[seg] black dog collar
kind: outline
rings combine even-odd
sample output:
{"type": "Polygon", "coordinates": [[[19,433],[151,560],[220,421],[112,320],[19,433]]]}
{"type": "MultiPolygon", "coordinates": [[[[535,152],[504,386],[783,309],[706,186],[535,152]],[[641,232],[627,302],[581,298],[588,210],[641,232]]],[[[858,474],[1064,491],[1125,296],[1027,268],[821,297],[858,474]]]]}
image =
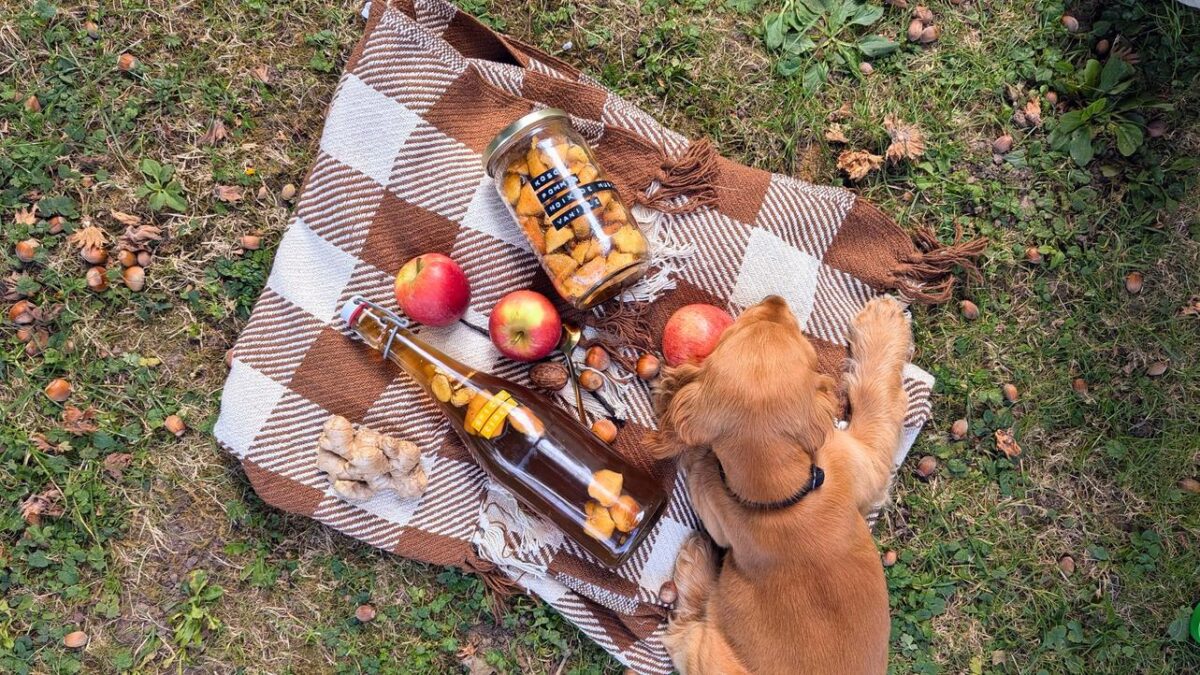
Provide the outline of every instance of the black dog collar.
{"type": "Polygon", "coordinates": [[[822,485],[825,477],[824,470],[814,463],[810,465],[810,481],[804,485],[794,494],[784,499],[770,502],[760,502],[746,499],[734,492],[728,485],[723,466],[718,459],[718,464],[721,481],[727,493],[738,503],[747,508],[758,510],[777,510],[792,506],[799,502],[810,493],[822,485]]]}

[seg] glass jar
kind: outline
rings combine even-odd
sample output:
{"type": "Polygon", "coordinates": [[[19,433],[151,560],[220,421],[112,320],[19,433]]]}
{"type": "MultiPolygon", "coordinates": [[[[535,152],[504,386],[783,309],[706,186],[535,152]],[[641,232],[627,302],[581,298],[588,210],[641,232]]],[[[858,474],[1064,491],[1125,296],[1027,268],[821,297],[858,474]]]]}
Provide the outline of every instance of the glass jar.
{"type": "Polygon", "coordinates": [[[562,110],[547,108],[525,115],[499,133],[484,152],[483,161],[509,211],[521,227],[559,295],[577,309],[588,309],[614,296],[641,277],[647,266],[648,248],[646,238],[581,136],[570,125],[569,117],[562,110]]]}

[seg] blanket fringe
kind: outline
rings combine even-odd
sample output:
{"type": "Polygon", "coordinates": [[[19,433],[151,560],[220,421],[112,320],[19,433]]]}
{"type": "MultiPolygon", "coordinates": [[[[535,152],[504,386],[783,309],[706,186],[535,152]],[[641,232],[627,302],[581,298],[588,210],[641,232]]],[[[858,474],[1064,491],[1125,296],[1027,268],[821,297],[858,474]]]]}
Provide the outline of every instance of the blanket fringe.
{"type": "Polygon", "coordinates": [[[508,578],[496,564],[481,558],[465,561],[465,567],[478,576],[488,591],[487,602],[495,620],[499,622],[503,618],[506,601],[510,596],[524,592],[520,585],[508,578]]]}
{"type": "Polygon", "coordinates": [[[971,279],[978,281],[983,279],[974,260],[986,249],[989,239],[982,237],[964,241],[962,227],[957,223],[954,244],[942,244],[933,229],[927,226],[921,226],[910,235],[918,251],[907,257],[895,270],[895,287],[910,300],[928,304],[938,304],[950,300],[957,280],[953,275],[956,268],[962,268],[971,279]]]}
{"type": "Polygon", "coordinates": [[[716,205],[717,195],[714,185],[718,178],[720,169],[719,154],[711,141],[705,138],[691,143],[683,154],[675,160],[664,160],[655,176],[639,193],[635,203],[672,214],[690,212],[703,207],[716,205]]]}

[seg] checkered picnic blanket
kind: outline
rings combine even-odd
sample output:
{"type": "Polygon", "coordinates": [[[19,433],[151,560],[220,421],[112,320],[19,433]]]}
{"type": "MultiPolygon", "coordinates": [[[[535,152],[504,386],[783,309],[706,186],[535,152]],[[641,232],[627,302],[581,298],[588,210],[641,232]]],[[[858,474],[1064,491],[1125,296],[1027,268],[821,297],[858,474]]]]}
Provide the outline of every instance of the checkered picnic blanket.
{"type": "MultiPolygon", "coordinates": [[[[685,537],[700,528],[673,464],[651,461],[640,442],[655,426],[647,385],[638,380],[608,390],[627,420],[614,447],[672,489],[669,509],[633,558],[616,570],[606,569],[561,534],[516,506],[510,494],[491,483],[419,387],[355,339],[338,317],[339,306],[356,293],[395,311],[392,277],[406,259],[431,250],[449,254],[466,270],[474,293],[466,321],[485,326],[488,308],[510,290],[531,287],[555,297],[531,250],[484,172],[479,155],[490,139],[507,123],[540,106],[567,109],[628,203],[634,203],[651,241],[674,250],[675,265],[662,262],[654,287],[635,289],[635,296],[654,300],[646,314],[657,338],[668,316],[681,305],[707,301],[736,313],[773,292],[786,298],[830,374],[842,370],[849,321],[873,295],[897,288],[909,298],[946,291],[940,252],[919,247],[889,219],[847,190],[818,186],[737,164],[671,131],[574,68],[529,46],[496,34],[443,0],[374,2],[364,37],[351,55],[330,106],[319,151],[261,297],[237,343],[214,433],[220,445],[240,460],[256,491],[269,505],[308,516],[359,540],[403,556],[503,576],[547,602],[623,663],[643,673],[667,673],[672,666],[660,640],[669,608],[657,597],[685,537]],[[337,498],[315,465],[318,434],[331,413],[419,444],[430,483],[423,497],[407,500],[386,496],[358,505],[337,498]]],[[[462,362],[526,383],[527,366],[502,359],[487,339],[463,325],[420,329],[420,337],[462,362]]],[[[901,462],[930,411],[931,376],[911,364],[904,372],[910,407],[896,461],[901,462]]]]}

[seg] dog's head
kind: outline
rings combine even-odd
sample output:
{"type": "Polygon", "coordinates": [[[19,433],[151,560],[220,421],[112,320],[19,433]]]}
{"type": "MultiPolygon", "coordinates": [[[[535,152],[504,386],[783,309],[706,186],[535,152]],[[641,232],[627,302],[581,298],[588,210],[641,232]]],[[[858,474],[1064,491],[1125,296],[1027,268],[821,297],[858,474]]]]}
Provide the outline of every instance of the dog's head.
{"type": "Polygon", "coordinates": [[[700,366],[688,364],[667,371],[660,386],[660,455],[671,456],[690,448],[712,447],[732,484],[764,483],[751,475],[773,472],[797,452],[813,453],[823,444],[832,427],[837,402],[834,379],[819,373],[816,351],[802,333],[797,320],[781,297],[771,296],[743,312],[700,366]]]}

